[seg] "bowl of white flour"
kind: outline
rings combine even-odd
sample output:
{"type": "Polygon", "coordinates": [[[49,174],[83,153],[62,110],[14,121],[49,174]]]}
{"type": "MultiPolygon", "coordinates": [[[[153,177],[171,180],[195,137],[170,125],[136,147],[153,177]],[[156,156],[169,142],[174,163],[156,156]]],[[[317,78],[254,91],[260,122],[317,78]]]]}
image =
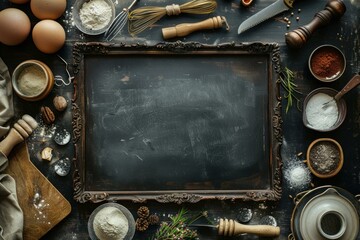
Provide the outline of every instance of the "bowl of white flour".
{"type": "Polygon", "coordinates": [[[131,240],[135,233],[135,221],[133,216],[129,210],[123,206],[119,204],[115,203],[106,203],[101,205],[94,210],[90,216],[88,223],[88,229],[89,235],[92,240],[131,240]]]}
{"type": "Polygon", "coordinates": [[[109,28],[113,21],[115,17],[115,8],[114,4],[112,0],[76,0],[73,6],[73,17],[75,26],[82,32],[89,35],[99,35],[105,32],[109,28]]]}

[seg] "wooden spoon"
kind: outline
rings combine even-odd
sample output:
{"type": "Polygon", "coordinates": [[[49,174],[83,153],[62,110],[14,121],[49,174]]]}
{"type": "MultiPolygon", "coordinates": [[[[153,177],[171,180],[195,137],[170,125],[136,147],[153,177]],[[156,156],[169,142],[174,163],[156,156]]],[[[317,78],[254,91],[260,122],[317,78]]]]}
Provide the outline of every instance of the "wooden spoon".
{"type": "Polygon", "coordinates": [[[337,101],[345,94],[351,90],[356,87],[360,84],[360,75],[358,74],[356,74],[345,86],[345,87],[336,94],[330,101],[323,103],[323,104],[322,108],[325,109],[329,106],[329,103],[333,101],[337,101]]]}

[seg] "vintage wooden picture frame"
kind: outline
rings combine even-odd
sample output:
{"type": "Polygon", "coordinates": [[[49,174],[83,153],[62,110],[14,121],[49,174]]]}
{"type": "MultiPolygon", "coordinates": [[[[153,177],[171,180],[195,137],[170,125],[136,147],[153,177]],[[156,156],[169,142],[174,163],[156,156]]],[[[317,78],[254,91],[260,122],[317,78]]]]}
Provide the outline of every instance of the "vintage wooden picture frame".
{"type": "Polygon", "coordinates": [[[92,202],[126,200],[141,202],[148,200],[155,200],[159,202],[191,203],[209,199],[233,199],[258,201],[269,200],[279,200],[281,195],[281,166],[280,147],[282,142],[281,119],[281,101],[278,78],[280,67],[279,46],[275,43],[229,43],[218,45],[209,45],[193,42],[170,42],[153,45],[137,44],[115,44],[95,43],[76,43],[73,48],[75,73],[72,109],[73,115],[73,140],[75,148],[74,197],[79,202],[92,202]]]}

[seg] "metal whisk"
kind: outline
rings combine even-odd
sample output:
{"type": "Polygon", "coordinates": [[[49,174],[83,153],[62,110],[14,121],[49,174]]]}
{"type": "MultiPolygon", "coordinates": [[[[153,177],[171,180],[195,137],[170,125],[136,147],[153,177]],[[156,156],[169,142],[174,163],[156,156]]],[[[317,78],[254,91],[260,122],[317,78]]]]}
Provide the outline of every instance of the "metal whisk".
{"type": "Polygon", "coordinates": [[[126,23],[128,19],[128,13],[129,11],[138,0],[134,0],[127,8],[123,8],[123,10],[116,16],[111,25],[109,29],[105,32],[104,36],[107,41],[110,41],[122,30],[126,23]]]}

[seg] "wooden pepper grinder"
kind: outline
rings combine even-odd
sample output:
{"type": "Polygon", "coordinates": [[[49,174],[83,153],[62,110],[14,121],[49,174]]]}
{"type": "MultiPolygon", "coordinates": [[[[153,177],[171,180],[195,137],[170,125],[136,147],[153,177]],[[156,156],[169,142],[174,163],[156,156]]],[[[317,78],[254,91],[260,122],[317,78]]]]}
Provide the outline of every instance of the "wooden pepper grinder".
{"type": "Polygon", "coordinates": [[[28,138],[29,136],[38,125],[38,124],[35,119],[33,119],[29,114],[28,116],[27,114],[22,116],[22,118],[18,120],[18,122],[14,124],[13,128],[11,128],[8,134],[5,139],[1,142],[0,143],[0,152],[2,152],[5,156],[9,155],[14,146],[28,138]]]}
{"type": "Polygon", "coordinates": [[[207,29],[216,29],[222,27],[224,23],[226,25],[226,29],[229,30],[229,26],[227,22],[225,17],[221,16],[216,16],[218,17],[213,17],[200,22],[194,23],[185,23],[177,25],[174,27],[163,28],[162,31],[163,37],[164,39],[168,39],[176,37],[183,37],[195,31],[207,29]]]}
{"type": "Polygon", "coordinates": [[[333,18],[340,18],[344,14],[346,10],[346,6],[342,0],[331,0],[326,4],[325,9],[315,14],[314,19],[308,24],[290,32],[286,34],[285,39],[288,46],[294,48],[301,48],[307,41],[315,30],[330,23],[333,18]]]}

